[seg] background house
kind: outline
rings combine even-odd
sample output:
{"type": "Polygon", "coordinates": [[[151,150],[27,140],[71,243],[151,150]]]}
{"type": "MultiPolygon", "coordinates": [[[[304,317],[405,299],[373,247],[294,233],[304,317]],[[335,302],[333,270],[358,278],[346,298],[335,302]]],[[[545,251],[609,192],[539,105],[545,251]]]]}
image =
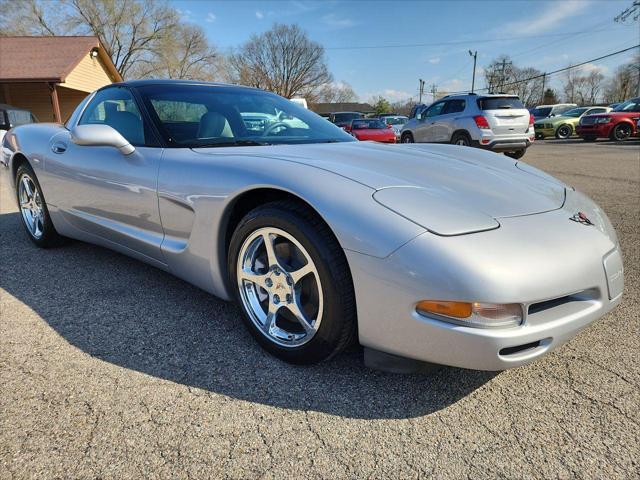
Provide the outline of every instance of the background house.
{"type": "Polygon", "coordinates": [[[96,37],[46,36],[44,37],[0,37],[0,102],[30,110],[42,122],[61,122],[66,120],[81,101],[91,92],[105,85],[123,80],[112,61],[96,37]]]}

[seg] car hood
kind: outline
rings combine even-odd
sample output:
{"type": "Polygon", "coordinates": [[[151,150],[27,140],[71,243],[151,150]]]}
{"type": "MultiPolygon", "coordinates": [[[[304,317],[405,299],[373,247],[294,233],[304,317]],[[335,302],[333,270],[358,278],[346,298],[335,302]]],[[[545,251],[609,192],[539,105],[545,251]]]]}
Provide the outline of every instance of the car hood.
{"type": "MultiPolygon", "coordinates": [[[[236,147],[234,151],[248,156],[270,158],[300,163],[335,173],[376,190],[392,187],[413,187],[423,190],[426,209],[429,201],[439,205],[455,205],[464,210],[477,212],[496,218],[534,214],[561,208],[565,198],[565,184],[522,162],[517,162],[507,157],[475,148],[432,144],[401,144],[389,145],[356,141],[350,142],[326,144],[285,145],[251,147],[236,147]]],[[[219,148],[209,149],[196,149],[200,153],[221,153],[219,148]]]]}

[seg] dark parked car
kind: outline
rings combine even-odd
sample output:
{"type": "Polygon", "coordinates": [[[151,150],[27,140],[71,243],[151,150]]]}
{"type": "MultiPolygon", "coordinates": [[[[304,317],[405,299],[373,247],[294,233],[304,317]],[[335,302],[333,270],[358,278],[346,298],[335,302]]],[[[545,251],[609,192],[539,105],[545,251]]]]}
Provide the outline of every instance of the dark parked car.
{"type": "Polygon", "coordinates": [[[351,124],[351,120],[357,119],[364,118],[363,114],[359,112],[336,112],[330,114],[328,119],[330,121],[338,126],[343,128],[351,124]]]}
{"type": "Polygon", "coordinates": [[[17,126],[37,122],[37,120],[33,114],[28,110],[23,109],[4,104],[0,104],[0,142],[6,131],[17,126]]]}

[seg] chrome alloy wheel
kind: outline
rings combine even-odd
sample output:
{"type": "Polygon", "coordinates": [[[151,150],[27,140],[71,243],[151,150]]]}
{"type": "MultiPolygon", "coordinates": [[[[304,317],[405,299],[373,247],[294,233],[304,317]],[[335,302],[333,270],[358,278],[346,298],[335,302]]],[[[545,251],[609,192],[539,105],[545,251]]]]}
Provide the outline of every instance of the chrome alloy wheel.
{"type": "Polygon", "coordinates": [[[43,235],[44,231],[44,212],[40,194],[33,179],[28,174],[24,174],[19,178],[18,193],[19,204],[24,223],[28,229],[30,234],[38,241],[43,235]]]}
{"type": "Polygon", "coordinates": [[[236,275],[242,304],[252,321],[261,333],[271,341],[283,347],[297,347],[310,341],[317,332],[322,319],[323,309],[323,295],[319,274],[308,252],[292,235],[278,228],[266,227],[254,231],[243,243],[238,256],[236,275]]]}

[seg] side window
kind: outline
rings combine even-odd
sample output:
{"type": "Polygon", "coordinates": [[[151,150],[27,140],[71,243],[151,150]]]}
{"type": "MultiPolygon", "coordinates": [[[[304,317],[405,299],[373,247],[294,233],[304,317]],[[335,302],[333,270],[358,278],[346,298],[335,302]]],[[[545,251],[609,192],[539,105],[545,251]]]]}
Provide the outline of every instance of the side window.
{"type": "Polygon", "coordinates": [[[447,101],[442,113],[447,114],[458,113],[464,111],[466,103],[465,100],[459,99],[461,100],[453,100],[447,101]]]}
{"type": "Polygon", "coordinates": [[[427,118],[429,118],[437,116],[441,114],[442,114],[443,108],[445,106],[445,102],[439,102],[429,107],[423,116],[427,118]]]}
{"type": "Polygon", "coordinates": [[[145,139],[145,132],[142,117],[138,108],[130,92],[124,88],[113,87],[98,92],[91,101],[84,112],[79,122],[80,125],[89,124],[102,124],[109,125],[117,131],[134,146],[143,146],[146,144],[145,139]]]}
{"type": "Polygon", "coordinates": [[[605,113],[607,110],[604,108],[594,108],[592,109],[591,109],[586,113],[587,115],[605,113]]]}
{"type": "Polygon", "coordinates": [[[176,100],[151,99],[150,102],[160,121],[172,138],[180,142],[200,138],[222,137],[227,138],[232,138],[233,134],[228,121],[224,116],[215,112],[209,112],[206,106],[201,103],[195,103],[176,100]]]}

